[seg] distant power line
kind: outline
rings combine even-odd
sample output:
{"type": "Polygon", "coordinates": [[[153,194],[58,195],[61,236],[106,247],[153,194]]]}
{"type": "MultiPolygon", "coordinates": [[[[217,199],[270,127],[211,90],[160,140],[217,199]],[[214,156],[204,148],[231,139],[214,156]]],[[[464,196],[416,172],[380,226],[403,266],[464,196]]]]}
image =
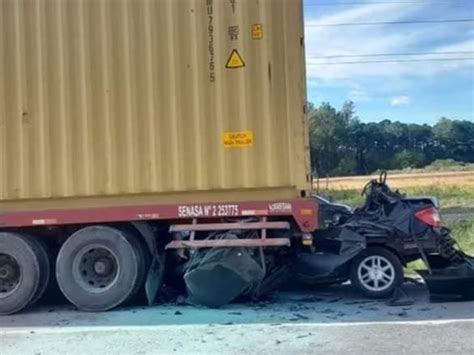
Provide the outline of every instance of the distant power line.
{"type": "Polygon", "coordinates": [[[410,52],[388,53],[373,53],[355,54],[347,55],[343,54],[335,55],[324,55],[326,56],[310,55],[306,57],[309,59],[327,59],[348,58],[377,57],[400,56],[414,56],[437,55],[457,55],[470,54],[474,54],[474,51],[444,51],[442,52],[410,52]]]}
{"type": "Polygon", "coordinates": [[[425,3],[439,3],[468,2],[465,0],[419,0],[415,1],[391,0],[389,1],[357,1],[335,2],[327,2],[315,3],[305,4],[304,7],[333,6],[346,6],[353,5],[370,4],[374,5],[383,4],[402,4],[415,5],[425,3]]]}
{"type": "Polygon", "coordinates": [[[461,61],[474,60],[474,57],[463,57],[461,58],[437,58],[427,59],[409,59],[387,60],[383,60],[351,61],[330,62],[312,63],[307,63],[308,66],[314,66],[335,65],[343,65],[364,64],[387,63],[398,63],[421,62],[433,62],[456,61],[461,61]]]}
{"type": "Polygon", "coordinates": [[[306,24],[305,27],[328,27],[351,26],[360,26],[383,25],[395,25],[418,24],[422,24],[445,23],[461,23],[474,22],[473,17],[468,19],[451,19],[429,20],[418,20],[398,21],[376,22],[364,22],[342,23],[326,23],[328,24],[322,23],[320,24],[316,23],[310,24],[306,24]]]}

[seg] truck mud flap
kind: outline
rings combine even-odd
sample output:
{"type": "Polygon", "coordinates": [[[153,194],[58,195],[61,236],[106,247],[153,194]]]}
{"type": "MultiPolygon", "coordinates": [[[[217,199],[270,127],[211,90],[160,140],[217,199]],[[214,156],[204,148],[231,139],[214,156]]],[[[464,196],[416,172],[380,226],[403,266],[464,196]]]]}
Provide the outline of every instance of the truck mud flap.
{"type": "Polygon", "coordinates": [[[439,255],[427,256],[431,267],[431,272],[427,270],[421,270],[417,271],[424,280],[429,290],[431,302],[445,302],[470,301],[474,301],[474,258],[465,255],[464,258],[466,260],[458,265],[454,265],[448,260],[439,255]]]}

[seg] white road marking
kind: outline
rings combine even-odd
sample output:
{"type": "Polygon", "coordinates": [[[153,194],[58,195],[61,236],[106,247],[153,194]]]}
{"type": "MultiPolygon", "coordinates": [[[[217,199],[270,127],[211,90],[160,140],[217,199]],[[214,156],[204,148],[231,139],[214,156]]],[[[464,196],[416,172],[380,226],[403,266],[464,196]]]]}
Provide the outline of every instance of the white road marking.
{"type": "Polygon", "coordinates": [[[154,325],[112,326],[77,326],[63,327],[59,326],[55,327],[16,327],[0,328],[0,336],[5,335],[13,335],[36,334],[71,334],[85,332],[103,332],[126,331],[142,331],[155,330],[161,328],[172,328],[181,329],[203,327],[223,327],[228,328],[232,327],[243,328],[270,326],[273,328],[287,327],[300,328],[310,328],[319,327],[323,328],[344,327],[371,326],[398,325],[444,325],[464,323],[474,323],[474,319],[450,319],[448,320],[427,320],[405,321],[346,322],[332,323],[279,323],[274,325],[267,323],[237,324],[228,325],[220,324],[202,324],[168,325],[162,325],[158,324],[154,325]]]}

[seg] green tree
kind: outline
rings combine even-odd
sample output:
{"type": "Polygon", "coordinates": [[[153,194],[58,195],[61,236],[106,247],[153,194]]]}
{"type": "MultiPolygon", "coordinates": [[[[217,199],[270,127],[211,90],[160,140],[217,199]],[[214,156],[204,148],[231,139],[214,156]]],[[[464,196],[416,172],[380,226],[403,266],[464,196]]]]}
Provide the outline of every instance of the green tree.
{"type": "Polygon", "coordinates": [[[357,117],[354,103],[347,101],[339,111],[328,103],[324,103],[317,107],[309,105],[309,118],[313,174],[320,176],[328,176],[366,174],[382,169],[419,168],[440,159],[452,159],[459,162],[474,162],[474,122],[453,120],[443,117],[435,126],[402,123],[397,121],[383,120],[379,122],[363,123],[357,117]]]}
{"type": "Polygon", "coordinates": [[[443,117],[433,128],[433,132],[436,143],[437,159],[448,159],[450,158],[459,161],[474,162],[474,123],[469,121],[456,121],[443,117]]]}
{"type": "Polygon", "coordinates": [[[319,107],[313,109],[310,113],[309,119],[311,146],[313,169],[313,173],[319,176],[325,176],[329,174],[337,168],[341,156],[341,148],[347,144],[348,140],[348,128],[350,117],[349,106],[345,112],[339,112],[328,103],[324,103],[319,107]]]}
{"type": "Polygon", "coordinates": [[[426,165],[426,158],[424,154],[420,152],[414,151],[404,150],[394,155],[394,166],[399,169],[412,168],[420,168],[426,165]]]}

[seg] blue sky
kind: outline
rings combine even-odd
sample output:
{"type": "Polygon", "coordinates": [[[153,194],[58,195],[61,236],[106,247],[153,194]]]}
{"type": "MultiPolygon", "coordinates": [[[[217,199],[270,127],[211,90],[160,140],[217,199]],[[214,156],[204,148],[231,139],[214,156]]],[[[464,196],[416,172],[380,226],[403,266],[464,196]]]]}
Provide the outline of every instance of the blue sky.
{"type": "Polygon", "coordinates": [[[326,101],[339,108],[347,99],[356,102],[357,113],[362,121],[377,121],[388,119],[406,122],[434,124],[441,116],[474,121],[474,60],[458,61],[362,64],[342,65],[321,65],[316,63],[342,61],[447,58],[474,57],[474,22],[397,25],[318,27],[322,24],[454,19],[474,18],[474,0],[305,0],[306,44],[307,50],[308,99],[316,104],[326,101]],[[320,56],[399,53],[410,53],[416,52],[468,52],[472,53],[395,57],[335,58],[321,59],[320,56]],[[349,5],[334,5],[337,3],[353,3],[349,5]]]}

